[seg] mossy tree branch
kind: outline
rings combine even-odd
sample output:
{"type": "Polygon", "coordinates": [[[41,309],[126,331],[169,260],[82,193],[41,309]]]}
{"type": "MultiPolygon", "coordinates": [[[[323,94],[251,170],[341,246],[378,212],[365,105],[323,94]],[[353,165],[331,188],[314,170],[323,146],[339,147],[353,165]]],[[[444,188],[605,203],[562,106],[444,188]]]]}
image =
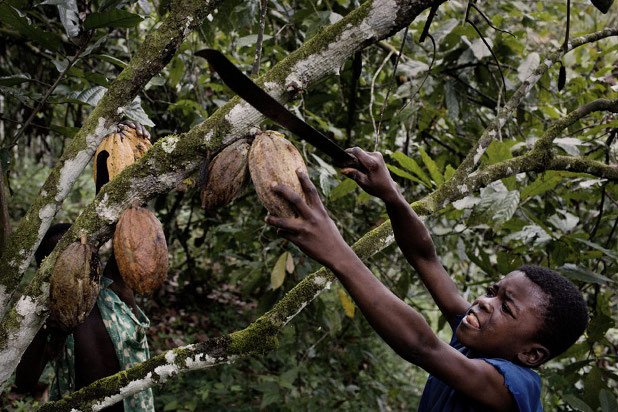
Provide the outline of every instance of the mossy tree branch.
{"type": "MultiPolygon", "coordinates": [[[[164,382],[172,376],[192,370],[203,369],[244,357],[272,350],[277,347],[277,338],[283,327],[324,290],[329,288],[335,277],[326,268],[321,268],[301,281],[291,290],[269,311],[244,329],[221,338],[215,338],[198,345],[191,345],[174,349],[124,371],[96,382],[58,401],[46,404],[41,411],[97,410],[147,388],[164,382]]],[[[432,209],[436,204],[430,197],[442,198],[443,204],[448,204],[495,181],[523,172],[553,170],[563,170],[578,171],[613,180],[618,182],[618,165],[610,166],[600,162],[568,156],[557,156],[549,162],[541,161],[547,156],[543,150],[533,150],[527,154],[488,166],[473,173],[459,183],[468,187],[466,191],[449,191],[448,187],[442,186],[429,195],[411,205],[420,216],[429,215],[439,209],[432,209]]],[[[394,241],[390,220],[362,236],[352,247],[359,257],[365,261],[394,241]]],[[[574,122],[595,111],[615,110],[618,100],[597,100],[576,110],[554,123],[540,140],[550,141],[574,122]]]]}

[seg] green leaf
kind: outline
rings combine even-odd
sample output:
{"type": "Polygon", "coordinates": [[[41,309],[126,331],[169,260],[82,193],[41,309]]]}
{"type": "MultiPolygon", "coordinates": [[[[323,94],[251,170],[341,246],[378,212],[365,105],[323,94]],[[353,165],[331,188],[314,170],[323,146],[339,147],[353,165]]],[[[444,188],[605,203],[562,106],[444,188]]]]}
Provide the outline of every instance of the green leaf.
{"type": "Polygon", "coordinates": [[[569,263],[562,266],[557,270],[570,279],[581,281],[588,283],[593,283],[603,285],[613,281],[606,277],[592,272],[588,270],[569,263]]]}
{"type": "Polygon", "coordinates": [[[480,202],[474,206],[473,210],[468,220],[469,225],[473,225],[486,224],[495,228],[499,227],[506,222],[513,216],[519,205],[519,192],[515,191],[505,191],[503,192],[495,192],[482,197],[480,202]]]}
{"type": "Polygon", "coordinates": [[[271,289],[278,289],[283,283],[285,279],[286,273],[286,264],[289,256],[289,252],[283,252],[278,259],[275,264],[271,272],[271,289]]]}
{"type": "Polygon", "coordinates": [[[437,165],[433,159],[425,152],[425,150],[419,147],[419,151],[422,159],[431,176],[431,177],[438,187],[444,183],[444,178],[437,165]]]}
{"type": "Polygon", "coordinates": [[[420,167],[415,160],[401,152],[394,152],[391,156],[399,163],[401,167],[413,173],[420,178],[425,186],[430,187],[432,186],[430,179],[420,167]]]}
{"type": "Polygon", "coordinates": [[[71,94],[69,97],[83,103],[87,104],[91,106],[96,106],[107,90],[105,87],[99,86],[94,86],[94,87],[81,91],[82,92],[77,91],[71,94]]]}
{"type": "Polygon", "coordinates": [[[417,178],[413,176],[407,172],[393,165],[389,164],[386,164],[387,168],[394,174],[400,177],[413,181],[426,187],[431,187],[431,186],[417,178]]]}
{"type": "Polygon", "coordinates": [[[354,191],[358,186],[356,182],[352,179],[346,178],[334,188],[330,191],[329,198],[333,201],[335,201],[354,191]]]}
{"type": "Polygon", "coordinates": [[[111,28],[130,28],[139,24],[144,19],[140,16],[120,9],[111,9],[106,11],[93,13],[87,16],[84,22],[84,28],[87,30],[106,27],[111,28]]]}
{"type": "Polygon", "coordinates": [[[499,141],[495,140],[488,146],[485,152],[486,160],[485,164],[488,165],[494,164],[502,161],[507,160],[512,158],[511,147],[516,143],[513,141],[499,141]]]}
{"type": "MultiPolygon", "coordinates": [[[[254,34],[250,35],[239,38],[237,42],[238,47],[243,47],[252,46],[257,43],[257,40],[258,36],[254,34]]],[[[270,35],[264,34],[263,39],[263,41],[267,41],[273,37],[270,35]]]]}
{"type": "Polygon", "coordinates": [[[607,256],[615,260],[616,261],[618,261],[618,255],[612,251],[609,250],[597,244],[584,239],[579,238],[575,238],[573,239],[588,246],[594,249],[598,250],[602,252],[607,256]]]}
{"type": "Polygon", "coordinates": [[[183,61],[178,57],[174,57],[170,65],[170,70],[168,78],[168,82],[171,88],[175,88],[178,84],[182,78],[185,72],[185,65],[183,61]]]}
{"type": "Polygon", "coordinates": [[[37,27],[33,24],[25,17],[21,15],[19,11],[10,5],[5,3],[0,3],[0,22],[10,27],[11,27],[24,37],[37,43],[52,51],[58,51],[62,42],[61,38],[56,34],[51,32],[47,32],[37,27]]]}
{"type": "Polygon", "coordinates": [[[585,412],[594,412],[592,408],[585,403],[585,402],[574,395],[572,394],[565,394],[564,396],[564,400],[574,409],[578,411],[585,412]]]}
{"type": "Polygon", "coordinates": [[[449,180],[456,172],[456,170],[449,164],[448,164],[445,169],[444,176],[445,181],[449,180]]]}
{"type": "Polygon", "coordinates": [[[522,202],[523,201],[530,197],[539,195],[553,189],[564,180],[571,177],[577,177],[581,175],[577,173],[548,171],[542,174],[532,183],[528,185],[522,190],[520,192],[522,202]]]}
{"type": "Polygon", "coordinates": [[[18,74],[16,75],[1,77],[0,78],[0,86],[13,86],[28,82],[33,80],[26,74],[18,74]]]}
{"type": "Polygon", "coordinates": [[[603,412],[613,412],[618,411],[618,401],[614,395],[609,391],[605,389],[602,389],[599,394],[599,399],[601,410],[603,412]]]}
{"type": "Polygon", "coordinates": [[[98,55],[97,55],[99,59],[105,61],[118,67],[122,69],[126,68],[128,64],[119,59],[115,57],[108,55],[104,54],[100,54],[98,55]]]}

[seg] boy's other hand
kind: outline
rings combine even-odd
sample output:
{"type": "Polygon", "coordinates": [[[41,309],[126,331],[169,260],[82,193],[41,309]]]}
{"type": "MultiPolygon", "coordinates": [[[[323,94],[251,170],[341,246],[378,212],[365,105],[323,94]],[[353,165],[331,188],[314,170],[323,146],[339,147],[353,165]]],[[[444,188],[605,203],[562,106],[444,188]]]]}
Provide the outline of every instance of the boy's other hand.
{"type": "Polygon", "coordinates": [[[345,168],[341,169],[342,173],[355,181],[366,192],[387,202],[400,194],[397,185],[392,179],[384,161],[382,154],[379,152],[367,152],[357,147],[345,150],[357,158],[361,165],[363,165],[367,171],[365,173],[353,168],[345,168]]]}
{"type": "Polygon", "coordinates": [[[279,184],[273,187],[273,191],[291,204],[299,216],[290,218],[276,217],[269,214],[266,218],[266,222],[277,228],[277,233],[281,236],[297,245],[304,253],[324,265],[329,267],[341,260],[343,256],[351,250],[342,237],[323,204],[315,187],[306,174],[297,169],[297,174],[304,192],[306,201],[288,186],[279,184]]]}

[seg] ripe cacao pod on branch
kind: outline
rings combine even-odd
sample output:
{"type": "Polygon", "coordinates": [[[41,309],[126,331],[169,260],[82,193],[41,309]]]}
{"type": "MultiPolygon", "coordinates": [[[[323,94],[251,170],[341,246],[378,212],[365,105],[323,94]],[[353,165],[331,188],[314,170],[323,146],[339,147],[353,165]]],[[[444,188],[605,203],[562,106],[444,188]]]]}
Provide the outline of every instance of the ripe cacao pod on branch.
{"type": "Polygon", "coordinates": [[[152,145],[147,137],[140,137],[135,129],[125,126],[121,131],[107,135],[100,144],[95,153],[94,159],[94,179],[97,193],[104,184],[111,180],[123,170],[143,156],[152,145]]]}
{"type": "Polygon", "coordinates": [[[50,278],[50,318],[58,324],[60,328],[68,332],[85,320],[96,302],[100,287],[99,282],[100,276],[99,261],[96,250],[91,245],[87,244],[84,237],[80,242],[73,242],[63,251],[57,259],[50,278]]]}
{"type": "Polygon", "coordinates": [[[283,184],[290,187],[304,199],[304,193],[295,170],[300,169],[307,174],[307,168],[300,153],[291,142],[286,139],[283,134],[272,131],[266,131],[257,135],[251,146],[249,154],[249,166],[250,174],[260,201],[273,216],[286,217],[292,217],[296,215],[292,206],[282,198],[274,193],[272,189],[272,184],[283,184]]]}
{"type": "Polygon", "coordinates": [[[250,145],[246,140],[238,140],[225,148],[213,158],[208,166],[208,170],[205,182],[201,190],[201,200],[203,208],[211,211],[228,204],[238,196],[240,195],[248,180],[248,156],[250,145]]]}
{"type": "Polygon", "coordinates": [[[168,253],[166,241],[162,226],[152,211],[142,207],[131,207],[124,211],[117,223],[113,239],[113,248],[119,271],[127,285],[137,293],[148,294],[161,286],[166,278],[168,270],[168,253]]]}

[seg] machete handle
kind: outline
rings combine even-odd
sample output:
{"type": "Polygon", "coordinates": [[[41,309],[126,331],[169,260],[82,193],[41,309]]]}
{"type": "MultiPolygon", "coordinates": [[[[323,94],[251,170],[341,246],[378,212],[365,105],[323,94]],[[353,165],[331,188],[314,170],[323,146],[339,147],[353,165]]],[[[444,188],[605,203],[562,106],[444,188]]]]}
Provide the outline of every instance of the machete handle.
{"type": "Polygon", "coordinates": [[[339,168],[353,168],[362,172],[365,173],[367,172],[367,169],[361,164],[357,158],[350,153],[346,152],[347,156],[334,160],[335,166],[339,168]]]}

